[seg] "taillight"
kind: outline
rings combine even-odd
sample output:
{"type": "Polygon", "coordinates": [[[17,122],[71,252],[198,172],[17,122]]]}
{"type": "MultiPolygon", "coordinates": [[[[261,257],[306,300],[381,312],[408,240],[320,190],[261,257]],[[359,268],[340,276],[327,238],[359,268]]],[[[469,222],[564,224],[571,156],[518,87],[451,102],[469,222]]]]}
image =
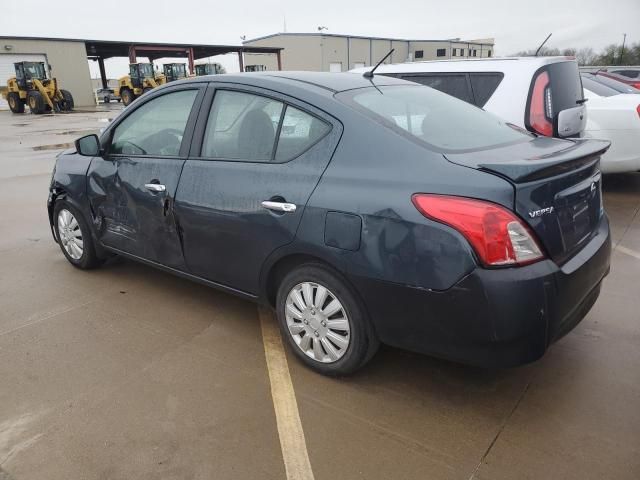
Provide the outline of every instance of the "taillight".
{"type": "Polygon", "coordinates": [[[640,89],[640,82],[634,82],[636,83],[632,83],[631,86],[637,89],[640,89]]]}
{"type": "Polygon", "coordinates": [[[506,208],[490,202],[461,197],[430,194],[415,194],[412,198],[413,205],[427,218],[447,225],[459,231],[470,243],[483,265],[488,266],[523,265],[532,263],[545,258],[532,234],[519,218],[506,208]]]}
{"type": "Polygon", "coordinates": [[[530,101],[529,110],[529,125],[538,133],[547,136],[553,136],[553,125],[551,121],[553,117],[552,98],[549,75],[545,70],[536,77],[530,101]]]}
{"type": "Polygon", "coordinates": [[[639,116],[640,116],[640,105],[638,105],[636,109],[639,116]]]}

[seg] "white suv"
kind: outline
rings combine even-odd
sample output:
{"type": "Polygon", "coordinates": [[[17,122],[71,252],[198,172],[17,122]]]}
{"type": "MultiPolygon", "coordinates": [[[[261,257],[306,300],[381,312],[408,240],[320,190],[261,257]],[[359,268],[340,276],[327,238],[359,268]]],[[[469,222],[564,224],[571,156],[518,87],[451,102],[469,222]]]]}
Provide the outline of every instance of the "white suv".
{"type": "MultiPolygon", "coordinates": [[[[540,135],[560,137],[580,136],[585,128],[587,118],[581,81],[577,62],[572,57],[515,57],[460,60],[444,60],[381,65],[374,74],[398,77],[434,88],[473,104],[497,115],[507,121],[540,135]]],[[[364,73],[373,67],[350,70],[355,73],[364,73]]]]}

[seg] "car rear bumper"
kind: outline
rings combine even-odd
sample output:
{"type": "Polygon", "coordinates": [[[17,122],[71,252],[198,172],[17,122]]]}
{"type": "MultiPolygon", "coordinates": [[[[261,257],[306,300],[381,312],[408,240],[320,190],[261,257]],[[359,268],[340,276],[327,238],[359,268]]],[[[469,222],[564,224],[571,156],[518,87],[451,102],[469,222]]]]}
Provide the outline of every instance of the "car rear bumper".
{"type": "Polygon", "coordinates": [[[536,360],[542,356],[550,344],[574,328],[588,312],[598,298],[602,281],[609,271],[611,244],[608,219],[604,216],[597,235],[573,258],[559,267],[550,259],[520,268],[490,269],[477,268],[447,291],[435,291],[359,277],[351,278],[364,300],[381,341],[390,345],[481,367],[498,368],[516,366],[536,360]]]}

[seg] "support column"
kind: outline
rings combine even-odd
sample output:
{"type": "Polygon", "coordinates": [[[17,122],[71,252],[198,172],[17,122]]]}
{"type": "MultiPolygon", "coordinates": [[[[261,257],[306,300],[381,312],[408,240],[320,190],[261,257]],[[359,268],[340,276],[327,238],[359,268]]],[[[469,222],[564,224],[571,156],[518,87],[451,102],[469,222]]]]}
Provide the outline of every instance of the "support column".
{"type": "Polygon", "coordinates": [[[240,72],[244,72],[244,66],[243,51],[241,50],[238,51],[239,64],[240,72]]]}
{"type": "Polygon", "coordinates": [[[102,84],[102,88],[105,89],[108,87],[108,80],[106,76],[106,74],[103,57],[98,57],[97,60],[98,62],[101,79],[102,84]]]}
{"type": "Polygon", "coordinates": [[[135,46],[130,46],[129,49],[129,63],[133,64],[137,62],[136,61],[137,58],[135,46]]]}
{"type": "Polygon", "coordinates": [[[188,49],[188,66],[190,74],[193,75],[194,73],[194,51],[192,47],[188,49]]]}
{"type": "Polygon", "coordinates": [[[279,71],[283,70],[282,69],[281,52],[280,50],[276,52],[277,58],[277,66],[279,71]]]}

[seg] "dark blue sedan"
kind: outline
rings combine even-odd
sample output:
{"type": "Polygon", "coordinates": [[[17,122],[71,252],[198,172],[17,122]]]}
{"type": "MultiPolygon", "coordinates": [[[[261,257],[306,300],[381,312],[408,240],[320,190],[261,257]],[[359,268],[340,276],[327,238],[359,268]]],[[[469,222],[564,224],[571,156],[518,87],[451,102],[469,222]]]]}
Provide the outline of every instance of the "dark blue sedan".
{"type": "Polygon", "coordinates": [[[599,160],[609,143],[595,140],[538,138],[475,107],[433,89],[390,77],[343,74],[282,72],[204,77],[176,82],[147,93],[126,109],[100,136],[85,136],[58,158],[50,188],[48,211],[54,237],[69,262],[80,269],[93,268],[114,253],[274,307],[286,342],[303,362],[325,375],[354,372],[373,356],[380,342],[465,363],[488,367],[516,366],[540,358],[551,343],[572,329],[593,306],[609,268],[611,246],[608,221],[603,209],[599,160]]]}

